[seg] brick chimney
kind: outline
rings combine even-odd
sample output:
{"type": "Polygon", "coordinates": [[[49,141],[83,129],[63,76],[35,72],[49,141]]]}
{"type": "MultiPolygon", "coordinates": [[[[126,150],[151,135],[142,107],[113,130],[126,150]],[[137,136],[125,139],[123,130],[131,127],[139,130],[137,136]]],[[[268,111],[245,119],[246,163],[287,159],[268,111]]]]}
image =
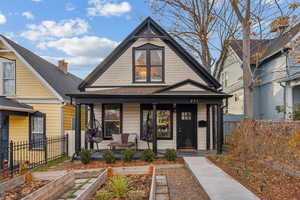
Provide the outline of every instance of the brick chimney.
{"type": "Polygon", "coordinates": [[[58,68],[64,72],[66,75],[68,72],[68,63],[64,61],[66,60],[59,60],[58,63],[58,68]]]}

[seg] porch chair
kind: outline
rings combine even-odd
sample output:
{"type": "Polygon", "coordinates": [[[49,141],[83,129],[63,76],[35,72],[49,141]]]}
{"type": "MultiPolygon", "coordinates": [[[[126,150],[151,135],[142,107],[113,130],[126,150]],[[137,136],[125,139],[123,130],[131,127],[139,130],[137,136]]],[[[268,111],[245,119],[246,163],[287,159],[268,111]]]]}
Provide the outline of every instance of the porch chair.
{"type": "MultiPolygon", "coordinates": [[[[96,143],[97,149],[98,152],[99,150],[99,142],[100,144],[103,140],[102,127],[99,121],[98,120],[94,120],[94,122],[95,128],[88,128],[86,132],[86,141],[90,143],[96,143]]],[[[89,122],[88,124],[90,124],[89,122]]]]}
{"type": "Polygon", "coordinates": [[[111,150],[115,150],[117,147],[124,148],[135,148],[136,151],[138,149],[137,134],[129,133],[125,133],[121,134],[112,134],[113,141],[107,145],[109,146],[111,150]]]}

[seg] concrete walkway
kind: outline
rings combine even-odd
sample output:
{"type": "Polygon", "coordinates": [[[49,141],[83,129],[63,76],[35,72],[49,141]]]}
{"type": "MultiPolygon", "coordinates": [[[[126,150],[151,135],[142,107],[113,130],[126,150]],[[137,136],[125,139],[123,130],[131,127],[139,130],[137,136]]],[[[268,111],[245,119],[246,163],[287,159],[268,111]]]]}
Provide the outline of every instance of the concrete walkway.
{"type": "Polygon", "coordinates": [[[246,188],[228,175],[222,170],[208,160],[204,157],[184,157],[185,162],[187,166],[192,172],[199,182],[203,188],[207,193],[211,200],[259,200],[259,198],[246,188]]]}

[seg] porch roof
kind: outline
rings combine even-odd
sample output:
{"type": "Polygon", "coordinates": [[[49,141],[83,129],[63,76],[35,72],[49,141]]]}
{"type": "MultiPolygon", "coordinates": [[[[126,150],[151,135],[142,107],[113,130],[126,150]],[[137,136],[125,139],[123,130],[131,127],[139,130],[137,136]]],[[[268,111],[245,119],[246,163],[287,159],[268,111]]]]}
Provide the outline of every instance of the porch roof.
{"type": "Polygon", "coordinates": [[[167,91],[159,93],[155,93],[159,88],[153,89],[155,88],[149,88],[141,87],[143,88],[135,87],[130,88],[119,88],[103,90],[83,92],[70,94],[66,94],[76,101],[74,103],[83,104],[106,103],[166,103],[164,104],[175,103],[189,104],[191,103],[195,104],[199,103],[212,104],[222,104],[222,99],[232,96],[221,92],[207,91],[167,91]]]}
{"type": "Polygon", "coordinates": [[[27,112],[32,113],[30,112],[34,112],[33,107],[23,103],[21,103],[14,99],[7,98],[4,96],[0,96],[0,110],[11,111],[27,112]]]}

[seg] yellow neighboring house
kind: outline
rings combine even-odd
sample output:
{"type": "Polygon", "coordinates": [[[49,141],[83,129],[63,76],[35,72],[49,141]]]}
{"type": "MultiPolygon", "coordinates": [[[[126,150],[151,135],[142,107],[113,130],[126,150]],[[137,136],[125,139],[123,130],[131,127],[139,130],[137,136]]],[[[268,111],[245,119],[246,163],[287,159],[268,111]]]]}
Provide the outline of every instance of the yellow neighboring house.
{"type": "MultiPolygon", "coordinates": [[[[81,79],[72,74],[67,71],[67,63],[60,60],[58,66],[54,65],[11,40],[0,34],[0,124],[0,149],[3,153],[7,151],[9,141],[33,141],[48,136],[62,136],[67,131],[74,130],[75,109],[70,100],[71,99],[64,94],[78,92],[78,85],[81,83],[81,79]]],[[[82,129],[85,129],[85,109],[82,111],[82,129]]]]}

